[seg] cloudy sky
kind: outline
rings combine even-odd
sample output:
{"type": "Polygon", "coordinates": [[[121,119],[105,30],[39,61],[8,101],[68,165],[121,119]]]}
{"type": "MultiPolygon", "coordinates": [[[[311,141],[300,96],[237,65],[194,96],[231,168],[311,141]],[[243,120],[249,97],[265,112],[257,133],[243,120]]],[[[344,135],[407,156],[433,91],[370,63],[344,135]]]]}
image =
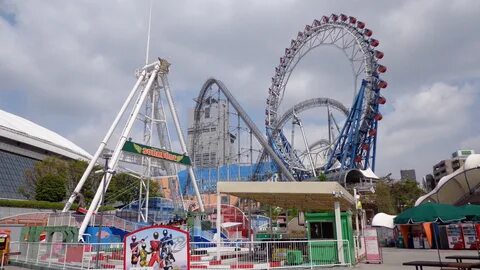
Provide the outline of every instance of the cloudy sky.
{"type": "MultiPolygon", "coordinates": [[[[380,123],[377,162],[377,174],[382,175],[391,172],[397,177],[401,168],[417,169],[417,178],[431,171],[432,165],[460,148],[472,148],[480,152],[480,124],[477,117],[480,103],[480,37],[478,27],[480,23],[480,1],[299,1],[293,0],[277,1],[165,1],[153,0],[151,59],[159,55],[172,63],[169,79],[184,127],[194,98],[205,80],[212,76],[222,80],[262,130],[265,99],[274,67],[295,34],[316,18],[333,13],[345,13],[365,22],[380,42],[379,49],[386,53],[381,63],[389,68],[385,78],[390,84],[384,93],[388,104],[382,108],[384,119],[380,123]]],[[[0,0],[0,109],[19,115],[57,132],[93,153],[135,81],[134,70],[144,63],[149,1],[16,1],[0,0]]],[[[349,105],[352,91],[352,77],[348,61],[340,51],[326,47],[313,50],[297,67],[287,88],[287,94],[291,102],[313,97],[333,97],[349,105]]]]}

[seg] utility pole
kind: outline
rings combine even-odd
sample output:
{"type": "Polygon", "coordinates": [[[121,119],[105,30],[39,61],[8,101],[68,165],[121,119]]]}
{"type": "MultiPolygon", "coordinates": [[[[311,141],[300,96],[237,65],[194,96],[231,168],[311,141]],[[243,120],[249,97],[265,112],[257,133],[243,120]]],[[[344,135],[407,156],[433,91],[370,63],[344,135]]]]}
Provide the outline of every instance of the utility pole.
{"type": "MultiPolygon", "coordinates": [[[[106,190],[106,176],[109,169],[108,166],[108,162],[112,155],[106,152],[103,156],[104,160],[105,158],[104,173],[104,181],[102,181],[102,194],[100,203],[100,207],[102,207],[105,201],[104,199],[106,190]]],[[[99,256],[101,244],[101,237],[103,222],[103,211],[100,211],[100,221],[98,229],[97,238],[97,247],[96,264],[96,268],[99,268],[99,256]]]]}

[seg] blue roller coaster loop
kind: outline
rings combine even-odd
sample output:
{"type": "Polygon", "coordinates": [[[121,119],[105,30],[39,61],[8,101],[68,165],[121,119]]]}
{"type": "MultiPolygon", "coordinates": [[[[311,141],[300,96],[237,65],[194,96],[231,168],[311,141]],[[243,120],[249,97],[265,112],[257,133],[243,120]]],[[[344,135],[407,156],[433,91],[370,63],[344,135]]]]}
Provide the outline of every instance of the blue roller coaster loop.
{"type": "Polygon", "coordinates": [[[370,99],[370,104],[363,104],[365,99],[365,89],[368,83],[367,81],[363,80],[359,91],[355,99],[355,101],[339,136],[335,143],[332,153],[329,157],[327,165],[323,168],[326,173],[334,171],[343,171],[351,169],[366,169],[370,167],[373,171],[375,167],[376,139],[378,122],[375,118],[378,112],[378,104],[376,101],[379,96],[379,89],[375,87],[372,93],[373,97],[370,99]],[[340,166],[334,167],[337,161],[340,166]]]}
{"type": "Polygon", "coordinates": [[[281,142],[282,147],[280,148],[273,138],[271,129],[267,127],[267,136],[269,139],[269,143],[272,148],[275,152],[278,155],[285,165],[290,167],[292,171],[293,176],[299,181],[305,180],[313,177],[312,172],[306,169],[303,165],[299,157],[292,147],[290,143],[284,135],[282,130],[277,130],[277,136],[274,137],[281,142]],[[291,166],[292,164],[296,164],[296,166],[291,166]],[[292,161],[289,164],[288,160],[292,161]]]}

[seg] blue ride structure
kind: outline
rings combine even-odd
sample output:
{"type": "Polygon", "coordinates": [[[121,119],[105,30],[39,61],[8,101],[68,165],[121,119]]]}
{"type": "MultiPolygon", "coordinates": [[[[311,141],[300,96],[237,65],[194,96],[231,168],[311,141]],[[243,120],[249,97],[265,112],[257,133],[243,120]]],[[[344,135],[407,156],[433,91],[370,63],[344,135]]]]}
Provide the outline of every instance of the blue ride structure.
{"type": "Polygon", "coordinates": [[[266,132],[269,144],[298,182],[316,177],[317,173],[324,173],[328,176],[331,173],[343,172],[354,169],[370,169],[375,170],[375,163],[378,123],[383,117],[379,111],[379,105],[385,104],[386,99],[380,94],[380,90],[387,87],[387,82],[380,78],[380,74],[385,73],[387,68],[377,62],[384,57],[384,53],[375,49],[379,44],[378,40],[372,38],[373,31],[368,29],[364,23],[351,16],[333,14],[329,16],[323,16],[321,20],[314,20],[311,25],[306,25],[304,30],[299,32],[296,38],[291,41],[290,47],[285,49],[285,55],[280,58],[280,62],[275,71],[266,102],[265,118],[266,132]],[[307,168],[278,124],[280,118],[279,108],[285,94],[285,89],[293,71],[302,58],[312,50],[323,45],[333,46],[343,51],[350,62],[355,80],[355,90],[353,103],[341,131],[328,149],[328,162],[321,167],[307,168]],[[360,88],[356,86],[357,82],[361,82],[360,88]]]}

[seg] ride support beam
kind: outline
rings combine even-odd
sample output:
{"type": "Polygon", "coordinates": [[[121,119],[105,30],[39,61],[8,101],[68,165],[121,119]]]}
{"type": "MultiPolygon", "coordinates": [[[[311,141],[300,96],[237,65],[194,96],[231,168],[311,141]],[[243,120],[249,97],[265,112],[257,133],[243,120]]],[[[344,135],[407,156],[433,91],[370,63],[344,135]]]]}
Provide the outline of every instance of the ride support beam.
{"type": "Polygon", "coordinates": [[[146,72],[142,72],[138,78],[134,86],[121,108],[115,119],[101,143],[94,155],[90,161],[86,169],[66,204],[61,212],[66,212],[70,210],[71,206],[75,200],[77,196],[81,190],[84,184],[103,151],[108,141],[112,135],[118,124],[121,118],[124,114],[126,109],[135,95],[140,85],[145,78],[146,72]]]}

